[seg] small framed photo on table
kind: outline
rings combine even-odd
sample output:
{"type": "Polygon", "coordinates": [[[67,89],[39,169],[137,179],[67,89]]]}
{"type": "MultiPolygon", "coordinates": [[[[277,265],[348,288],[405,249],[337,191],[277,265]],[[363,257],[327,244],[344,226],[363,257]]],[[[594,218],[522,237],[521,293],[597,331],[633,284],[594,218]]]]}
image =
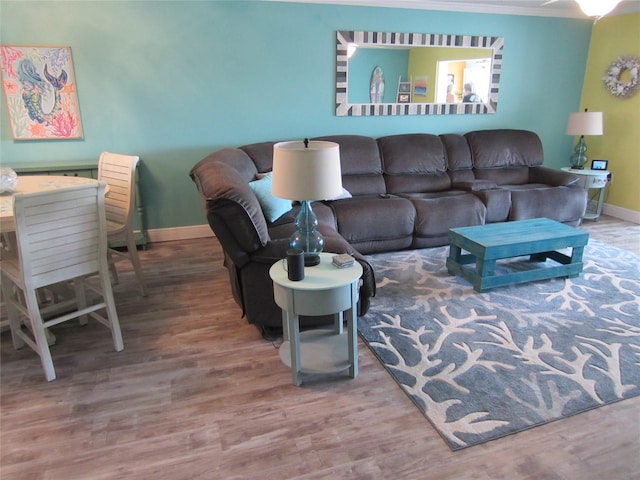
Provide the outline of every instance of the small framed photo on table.
{"type": "Polygon", "coordinates": [[[592,162],[591,169],[594,170],[607,170],[608,165],[608,161],[606,160],[597,160],[595,158],[592,162]]]}

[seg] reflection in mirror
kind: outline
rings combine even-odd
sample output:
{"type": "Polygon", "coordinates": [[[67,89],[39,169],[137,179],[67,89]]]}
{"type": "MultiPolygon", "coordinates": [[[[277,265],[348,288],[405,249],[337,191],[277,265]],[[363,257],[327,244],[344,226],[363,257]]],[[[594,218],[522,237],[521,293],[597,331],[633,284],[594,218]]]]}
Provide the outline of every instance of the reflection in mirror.
{"type": "Polygon", "coordinates": [[[478,36],[415,34],[351,31],[337,31],[336,116],[456,114],[475,114],[492,113],[496,112],[502,59],[503,38],[478,36]],[[375,68],[383,69],[386,85],[383,96],[376,102],[371,95],[371,82],[375,68]]]}
{"type": "Polygon", "coordinates": [[[377,66],[376,65],[371,76],[370,87],[370,92],[369,101],[372,103],[382,103],[384,96],[385,83],[384,74],[381,67],[377,66]]]}

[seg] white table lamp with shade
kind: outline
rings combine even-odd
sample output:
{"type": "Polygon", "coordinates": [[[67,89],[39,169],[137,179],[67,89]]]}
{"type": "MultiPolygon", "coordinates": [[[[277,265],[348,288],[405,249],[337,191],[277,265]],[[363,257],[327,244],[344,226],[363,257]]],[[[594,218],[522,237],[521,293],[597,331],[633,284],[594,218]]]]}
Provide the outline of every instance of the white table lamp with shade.
{"type": "Polygon", "coordinates": [[[290,239],[290,247],[304,250],[305,266],[317,265],[320,261],[320,254],[324,246],[324,238],[317,230],[318,220],[311,206],[311,201],[332,199],[340,195],[342,191],[339,145],[333,142],[321,141],[310,141],[306,139],[302,141],[281,142],[274,145],[272,194],[278,197],[301,202],[300,210],[295,220],[296,231],[290,239]]]}
{"type": "Polygon", "coordinates": [[[602,112],[588,112],[586,108],[584,112],[579,112],[571,113],[567,125],[566,134],[580,137],[574,149],[574,153],[571,157],[571,169],[582,170],[589,159],[586,154],[587,149],[584,136],[603,135],[603,116],[602,112]]]}

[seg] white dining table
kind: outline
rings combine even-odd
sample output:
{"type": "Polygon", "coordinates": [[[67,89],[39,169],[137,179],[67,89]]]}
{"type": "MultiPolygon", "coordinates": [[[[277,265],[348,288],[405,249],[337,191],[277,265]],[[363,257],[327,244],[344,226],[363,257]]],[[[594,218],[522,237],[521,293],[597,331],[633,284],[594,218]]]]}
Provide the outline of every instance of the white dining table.
{"type": "Polygon", "coordinates": [[[16,194],[33,193],[46,191],[98,182],[98,180],[90,178],[75,176],[24,175],[19,175],[15,192],[0,194],[0,232],[5,233],[15,231],[15,224],[13,206],[13,196],[16,194]]]}

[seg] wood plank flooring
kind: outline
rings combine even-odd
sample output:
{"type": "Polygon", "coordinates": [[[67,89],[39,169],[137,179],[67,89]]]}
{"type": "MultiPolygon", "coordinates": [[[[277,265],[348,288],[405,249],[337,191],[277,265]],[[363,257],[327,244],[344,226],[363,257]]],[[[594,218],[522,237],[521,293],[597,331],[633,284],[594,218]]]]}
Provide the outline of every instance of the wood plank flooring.
{"type": "MultiPolygon", "coordinates": [[[[292,386],[289,369],[281,363],[275,345],[263,339],[256,328],[246,323],[231,296],[219,246],[214,238],[153,244],[141,254],[150,295],[140,298],[131,269],[121,263],[121,283],[115,291],[125,344],[124,352],[114,353],[109,332],[98,324],[81,327],[71,323],[53,328],[58,340],[52,351],[58,379],[50,384],[44,380],[38,356],[29,349],[14,351],[8,331],[1,335],[0,422],[0,476],[3,480],[38,479],[328,479],[532,479],[628,480],[640,477],[640,396],[458,452],[452,452],[360,340],[360,375],[353,381],[342,375],[308,377],[302,387],[292,386]]],[[[593,237],[640,254],[640,226],[603,216],[598,222],[585,222],[583,226],[593,237]]]]}

